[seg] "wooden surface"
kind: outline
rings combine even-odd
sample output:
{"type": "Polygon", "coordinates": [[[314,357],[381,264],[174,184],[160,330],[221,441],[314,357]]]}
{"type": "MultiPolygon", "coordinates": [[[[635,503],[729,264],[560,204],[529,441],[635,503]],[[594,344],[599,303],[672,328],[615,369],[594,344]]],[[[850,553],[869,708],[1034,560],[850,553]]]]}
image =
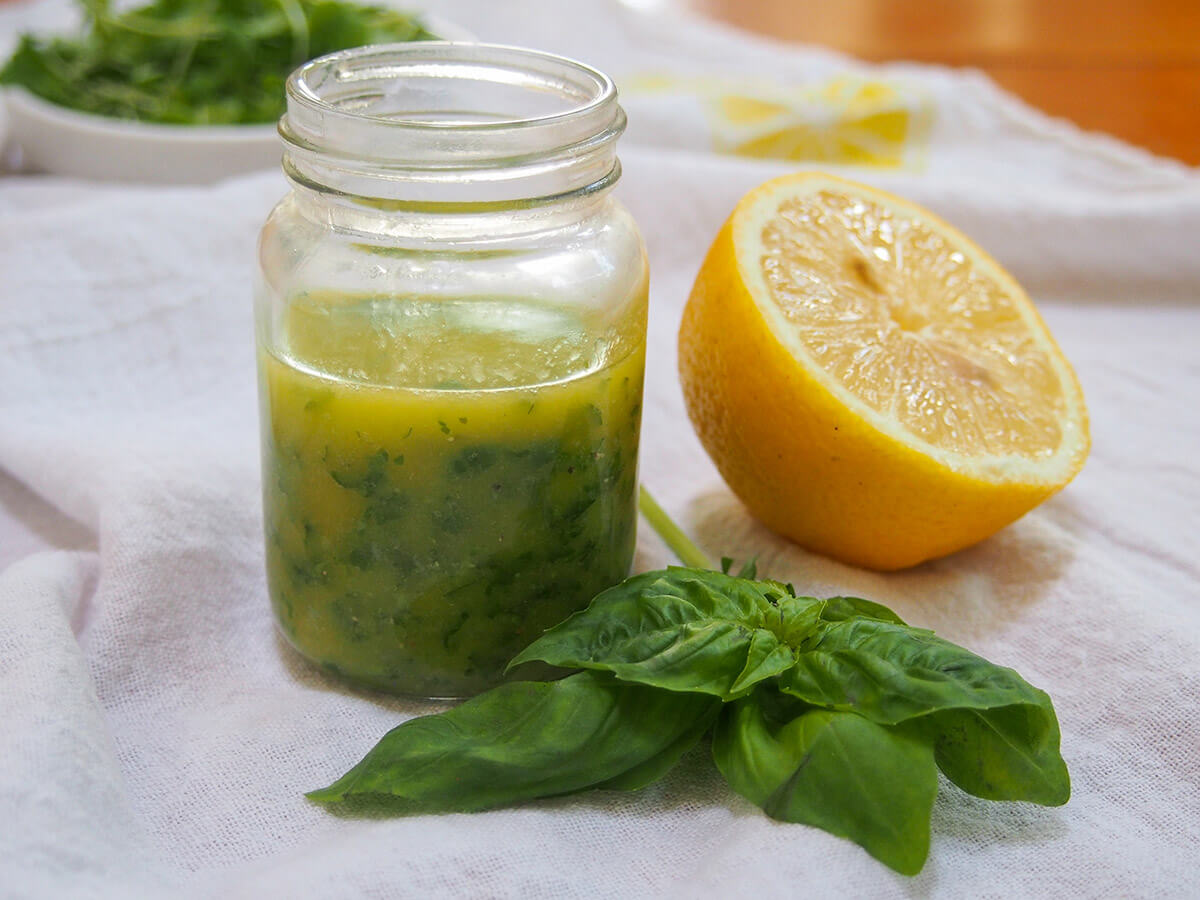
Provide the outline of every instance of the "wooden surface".
{"type": "Polygon", "coordinates": [[[774,37],[826,46],[869,61],[911,60],[980,68],[1004,87],[1045,112],[1071,120],[1085,129],[1107,132],[1149,150],[1200,165],[1200,0],[675,0],[671,5],[774,37]]]}

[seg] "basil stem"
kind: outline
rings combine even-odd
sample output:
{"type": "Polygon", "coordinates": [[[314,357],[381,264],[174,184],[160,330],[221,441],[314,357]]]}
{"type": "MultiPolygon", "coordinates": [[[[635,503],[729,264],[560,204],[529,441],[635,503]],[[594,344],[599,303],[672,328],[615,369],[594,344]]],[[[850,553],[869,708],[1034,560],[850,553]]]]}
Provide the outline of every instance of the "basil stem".
{"type": "Polygon", "coordinates": [[[713,563],[704,553],[676,524],[643,485],[639,487],[639,510],[657,534],[686,566],[701,569],[716,569],[713,563]]]}

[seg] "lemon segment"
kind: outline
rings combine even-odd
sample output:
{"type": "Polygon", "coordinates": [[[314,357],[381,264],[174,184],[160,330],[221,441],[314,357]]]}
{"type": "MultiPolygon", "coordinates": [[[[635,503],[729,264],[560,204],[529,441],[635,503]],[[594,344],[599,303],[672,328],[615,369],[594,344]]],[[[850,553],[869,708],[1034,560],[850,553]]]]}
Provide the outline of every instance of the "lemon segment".
{"type": "Polygon", "coordinates": [[[813,550],[879,570],[905,567],[974,543],[1019,517],[1070,481],[1083,464],[1089,445],[1086,409],[1077,379],[1025,292],[1005,271],[964,235],[918,206],[870,188],[825,175],[803,174],[769,181],[744,197],[718,236],[697,278],[680,330],[680,375],[690,416],[705,446],[734,492],[769,526],[813,550]]]}

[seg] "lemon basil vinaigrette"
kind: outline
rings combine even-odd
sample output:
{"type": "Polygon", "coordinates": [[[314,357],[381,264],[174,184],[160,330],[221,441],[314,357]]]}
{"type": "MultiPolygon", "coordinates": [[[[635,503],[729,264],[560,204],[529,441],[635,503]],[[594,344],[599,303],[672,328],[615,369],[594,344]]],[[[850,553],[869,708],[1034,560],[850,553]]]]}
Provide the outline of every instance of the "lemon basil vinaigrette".
{"type": "Polygon", "coordinates": [[[644,296],[622,335],[596,335],[564,309],[505,299],[318,298],[292,301],[278,351],[260,350],[267,569],[272,603],[283,634],[307,657],[357,682],[414,695],[453,696],[477,692],[500,680],[508,660],[539,635],[628,574],[635,542],[636,472],[644,360],[644,296]]]}
{"type": "Polygon", "coordinates": [[[581,63],[537,51],[478,43],[417,42],[361,47],[312,60],[291,75],[279,130],[290,191],[269,215],[260,235],[255,306],[262,409],[267,586],[281,631],[304,656],[356,682],[401,694],[442,698],[475,694],[504,679],[507,662],[539,635],[627,576],[635,544],[637,455],[645,352],[647,283],[645,247],[633,218],[612,193],[621,173],[615,145],[626,124],[612,79],[581,63]]]}

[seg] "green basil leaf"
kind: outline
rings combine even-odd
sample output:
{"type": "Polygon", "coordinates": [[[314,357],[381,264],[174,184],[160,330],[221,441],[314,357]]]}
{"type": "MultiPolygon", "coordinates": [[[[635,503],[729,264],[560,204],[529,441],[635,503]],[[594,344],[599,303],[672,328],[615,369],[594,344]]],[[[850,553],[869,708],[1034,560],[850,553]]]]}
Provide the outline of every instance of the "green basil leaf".
{"type": "MultiPolygon", "coordinates": [[[[736,575],[740,578],[745,578],[753,580],[757,577],[757,556],[745,562],[736,575]]],[[[732,557],[722,556],[720,559],[721,573],[728,575],[730,572],[734,561],[732,557]]]]}
{"type": "Polygon", "coordinates": [[[712,726],[721,710],[721,702],[710,698],[705,698],[709,703],[709,714],[698,717],[692,727],[682,732],[676,740],[655,756],[611,779],[594,785],[595,789],[629,791],[639,790],[657,781],[671,770],[685,753],[695,747],[712,726]]]}
{"type": "Polygon", "coordinates": [[[929,632],[877,619],[835,619],[838,614],[830,601],[824,609],[834,609],[835,620],[823,626],[807,641],[794,668],[778,679],[781,690],[815,706],[855,712],[883,725],[911,721],[933,743],[937,764],[948,778],[970,793],[992,800],[1019,800],[1058,806],[1070,799],[1070,777],[1060,753],[1060,730],[1050,697],[1027,683],[1012,669],[998,666],[929,632]]]}
{"type": "Polygon", "coordinates": [[[822,620],[828,622],[841,621],[858,617],[890,622],[902,626],[906,624],[899,616],[886,606],[861,598],[841,596],[825,599],[821,613],[822,620]]]}
{"type": "Polygon", "coordinates": [[[355,797],[392,798],[414,809],[471,811],[577,791],[610,783],[627,788],[647,784],[651,775],[661,775],[706,730],[719,709],[719,702],[703,695],[681,695],[620,683],[605,675],[585,672],[554,682],[514,682],[497,687],[444,713],[412,719],[389,732],[357,765],[330,786],[307,795],[324,804],[355,797]]]}
{"type": "Polygon", "coordinates": [[[937,770],[930,745],[903,730],[881,726],[855,714],[810,709],[780,728],[766,717],[757,694],[727,705],[718,722],[713,744],[714,761],[732,787],[777,820],[811,825],[856,842],[874,857],[902,874],[913,875],[921,870],[929,851],[931,810],[937,791],[937,770]]]}
{"type": "Polygon", "coordinates": [[[796,597],[782,583],[753,581],[702,569],[672,568],[638,575],[598,595],[587,608],[548,631],[516,657],[509,667],[537,659],[560,667],[604,670],[624,680],[674,691],[708,693],[728,700],[746,694],[754,685],[794,667],[797,648],[817,625],[823,601],[796,597]]]}
{"type": "MultiPolygon", "coordinates": [[[[717,721],[712,743],[713,759],[722,775],[733,790],[761,808],[798,767],[793,750],[778,740],[776,733],[782,723],[773,722],[764,706],[771,692],[760,689],[747,697],[725,704],[717,721]]],[[[810,707],[800,706],[804,712],[812,711],[810,707]]]]}
{"type": "Polygon", "coordinates": [[[1049,709],[1049,697],[1023,680],[1014,670],[996,665],[925,630],[876,619],[856,618],[823,623],[802,647],[795,666],[780,677],[780,689],[814,706],[855,712],[881,724],[893,724],[941,710],[966,708],[981,709],[1026,705],[1049,709]]]}
{"type": "Polygon", "coordinates": [[[955,709],[938,712],[916,722],[932,740],[938,766],[947,777],[965,791],[985,799],[1001,801],[1026,801],[1048,806],[1064,805],[1070,798],[1070,775],[1060,752],[1060,729],[1047,696],[1045,706],[1020,705],[989,709],[955,709]]]}

